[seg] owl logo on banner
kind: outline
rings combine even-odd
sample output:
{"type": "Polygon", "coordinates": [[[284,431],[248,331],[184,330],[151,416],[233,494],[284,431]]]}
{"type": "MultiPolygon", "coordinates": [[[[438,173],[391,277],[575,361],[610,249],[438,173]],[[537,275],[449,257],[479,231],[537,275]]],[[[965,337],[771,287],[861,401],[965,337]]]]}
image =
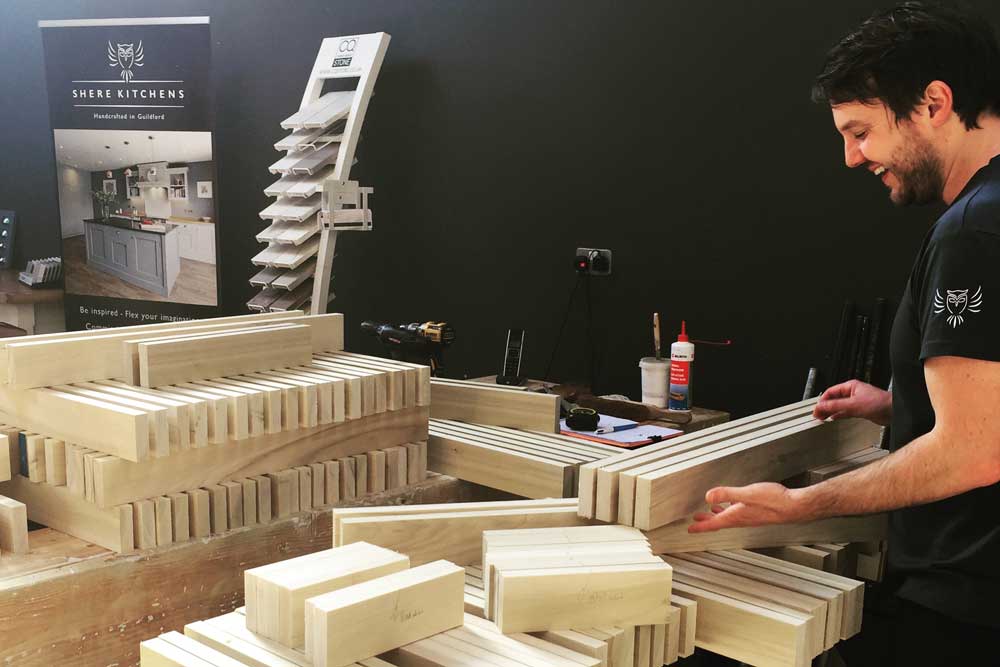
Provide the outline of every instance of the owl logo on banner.
{"type": "Polygon", "coordinates": [[[946,290],[946,296],[942,297],[940,290],[936,290],[934,301],[934,314],[940,314],[947,312],[947,322],[952,328],[956,328],[963,323],[967,313],[980,313],[983,297],[980,285],[970,299],[969,294],[969,289],[959,290],[946,290]]]}
{"type": "Polygon", "coordinates": [[[109,62],[109,67],[121,67],[120,77],[128,84],[134,77],[132,70],[133,67],[143,67],[143,47],[141,39],[136,47],[134,43],[117,43],[115,48],[109,40],[107,45],[109,62]]]}

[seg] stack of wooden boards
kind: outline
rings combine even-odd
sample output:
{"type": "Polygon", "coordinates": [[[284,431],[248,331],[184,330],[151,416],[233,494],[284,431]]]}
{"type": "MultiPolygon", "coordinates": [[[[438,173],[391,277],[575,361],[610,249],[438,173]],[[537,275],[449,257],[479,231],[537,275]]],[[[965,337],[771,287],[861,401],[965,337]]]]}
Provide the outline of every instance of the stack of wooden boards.
{"type": "Polygon", "coordinates": [[[850,419],[825,422],[814,419],[811,412],[817,399],[811,399],[689,434],[662,443],[581,466],[579,473],[580,516],[652,530],[686,518],[704,505],[704,492],[715,486],[734,486],[763,481],[779,481],[814,467],[871,447],[878,440],[878,427],[866,420],[850,419]]]}
{"type": "MultiPolygon", "coordinates": [[[[695,628],[697,616],[697,603],[671,592],[669,616],[667,624],[631,627],[627,628],[607,626],[566,630],[552,630],[530,633],[536,637],[592,657],[600,661],[601,667],[643,667],[674,664],[679,658],[692,656],[695,648],[695,628]]],[[[465,606],[466,614],[484,618],[486,606],[482,567],[466,565],[465,606]]]]}
{"type": "Polygon", "coordinates": [[[545,394],[528,391],[523,388],[469,381],[436,378],[431,381],[432,401],[432,418],[506,427],[514,429],[551,433],[559,433],[560,397],[554,394],[545,394]]]}
{"type": "Polygon", "coordinates": [[[495,622],[502,632],[568,630],[579,627],[665,625],[669,615],[671,568],[651,553],[650,545],[640,531],[620,526],[586,526],[580,527],[503,530],[484,531],[482,563],[486,617],[495,622]]]}
{"type": "Polygon", "coordinates": [[[339,314],[308,316],[292,312],[123,328],[116,330],[43,335],[1,342],[0,397],[14,475],[0,491],[27,504],[27,518],[119,552],[228,530],[418,481],[425,477],[429,387],[428,368],[343,352],[343,318],[339,314]]]}
{"type": "MultiPolygon", "coordinates": [[[[562,435],[524,431],[502,426],[473,424],[454,420],[431,418],[428,445],[428,465],[436,472],[529,498],[575,497],[577,490],[577,472],[580,466],[603,460],[620,452],[618,448],[562,435]]],[[[477,393],[483,390],[449,387],[454,396],[469,392],[477,393]]],[[[439,393],[437,381],[432,381],[432,395],[436,401],[439,393]]],[[[533,396],[524,392],[502,392],[507,394],[533,396]]],[[[437,411],[436,402],[431,402],[432,417],[437,411]]],[[[544,398],[548,396],[533,394],[544,398]]]]}

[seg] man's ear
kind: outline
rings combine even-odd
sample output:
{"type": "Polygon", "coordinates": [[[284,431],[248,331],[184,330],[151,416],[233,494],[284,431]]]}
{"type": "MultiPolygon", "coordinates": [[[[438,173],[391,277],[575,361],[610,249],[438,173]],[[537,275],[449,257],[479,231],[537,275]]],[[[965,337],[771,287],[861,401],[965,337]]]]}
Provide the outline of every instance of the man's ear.
{"type": "Polygon", "coordinates": [[[953,111],[953,96],[952,89],[944,81],[934,80],[925,87],[923,103],[927,108],[928,119],[932,127],[940,127],[950,118],[953,111]]]}

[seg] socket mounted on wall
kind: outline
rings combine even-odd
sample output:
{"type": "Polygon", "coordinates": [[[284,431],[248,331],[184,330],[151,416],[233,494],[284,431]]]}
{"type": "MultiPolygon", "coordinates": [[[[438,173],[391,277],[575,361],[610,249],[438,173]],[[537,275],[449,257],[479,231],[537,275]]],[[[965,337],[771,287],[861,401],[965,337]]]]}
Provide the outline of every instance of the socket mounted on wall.
{"type": "Polygon", "coordinates": [[[612,251],[609,249],[577,248],[576,252],[575,267],[578,273],[596,276],[610,276],[612,268],[612,251]]]}

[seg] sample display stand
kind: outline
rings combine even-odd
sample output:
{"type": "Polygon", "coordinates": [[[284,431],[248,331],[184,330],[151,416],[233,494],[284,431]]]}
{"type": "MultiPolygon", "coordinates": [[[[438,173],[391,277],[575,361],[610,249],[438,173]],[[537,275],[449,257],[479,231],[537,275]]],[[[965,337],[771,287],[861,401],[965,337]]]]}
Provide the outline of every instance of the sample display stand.
{"type": "Polygon", "coordinates": [[[367,198],[374,191],[348,179],[364,118],[390,38],[385,32],[324,39],[314,65],[298,112],[281,122],[281,127],[293,132],[275,144],[275,148],[288,154],[268,168],[281,177],[265,189],[265,194],[276,199],[260,213],[260,217],[272,223],[255,237],[268,247],[252,258],[252,263],[263,268],[250,279],[250,283],[263,289],[246,304],[253,311],[266,312],[308,308],[312,314],[325,313],[332,297],[330,282],[337,235],[341,231],[371,231],[373,221],[367,198]],[[327,80],[358,78],[355,90],[323,92],[327,80]]]}

